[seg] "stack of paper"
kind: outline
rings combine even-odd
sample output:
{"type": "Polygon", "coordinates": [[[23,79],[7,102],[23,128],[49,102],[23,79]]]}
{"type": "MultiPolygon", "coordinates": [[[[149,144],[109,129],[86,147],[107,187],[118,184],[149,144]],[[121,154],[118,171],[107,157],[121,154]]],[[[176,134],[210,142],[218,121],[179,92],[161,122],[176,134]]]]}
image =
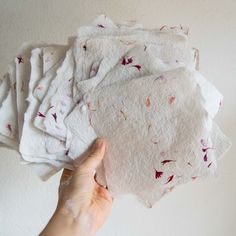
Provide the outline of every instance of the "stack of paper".
{"type": "Polygon", "coordinates": [[[80,162],[82,156],[97,137],[105,137],[108,143],[106,156],[97,171],[98,182],[107,186],[114,197],[121,194],[130,193],[137,195],[147,206],[153,205],[158,199],[175,186],[197,178],[216,174],[218,159],[230,148],[230,141],[220,130],[213,120],[222,102],[222,94],[198,72],[198,50],[188,45],[188,30],[183,27],[170,27],[166,26],[156,29],[146,29],[134,22],[114,23],[104,15],[100,15],[91,26],[80,27],[76,37],[69,38],[67,46],[42,43],[25,43],[18,51],[6,74],[2,78],[0,86],[0,143],[19,151],[23,159],[42,179],[46,179],[63,168],[73,169],[75,162],[80,162]]]}

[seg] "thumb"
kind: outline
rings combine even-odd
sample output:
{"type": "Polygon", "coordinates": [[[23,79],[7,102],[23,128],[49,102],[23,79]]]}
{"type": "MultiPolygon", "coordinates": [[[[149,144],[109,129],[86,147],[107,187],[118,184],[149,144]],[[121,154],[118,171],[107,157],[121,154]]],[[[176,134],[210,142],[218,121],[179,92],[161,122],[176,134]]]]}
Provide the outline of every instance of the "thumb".
{"type": "Polygon", "coordinates": [[[105,139],[99,138],[97,139],[96,139],[91,148],[88,155],[78,168],[78,172],[88,173],[94,173],[95,170],[99,165],[104,157],[106,144],[105,139]]]}

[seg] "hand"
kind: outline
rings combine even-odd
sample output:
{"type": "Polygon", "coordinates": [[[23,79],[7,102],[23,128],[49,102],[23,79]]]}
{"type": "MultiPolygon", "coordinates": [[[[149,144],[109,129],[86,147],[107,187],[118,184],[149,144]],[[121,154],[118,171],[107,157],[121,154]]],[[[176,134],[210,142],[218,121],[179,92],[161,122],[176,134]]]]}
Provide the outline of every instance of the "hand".
{"type": "Polygon", "coordinates": [[[64,170],[62,176],[59,189],[59,199],[56,211],[46,227],[40,235],[41,236],[90,236],[94,235],[97,231],[104,223],[111,209],[112,205],[113,199],[106,188],[98,184],[94,178],[95,170],[101,162],[104,156],[105,150],[105,140],[100,138],[94,143],[88,155],[75,171],[64,170]]]}

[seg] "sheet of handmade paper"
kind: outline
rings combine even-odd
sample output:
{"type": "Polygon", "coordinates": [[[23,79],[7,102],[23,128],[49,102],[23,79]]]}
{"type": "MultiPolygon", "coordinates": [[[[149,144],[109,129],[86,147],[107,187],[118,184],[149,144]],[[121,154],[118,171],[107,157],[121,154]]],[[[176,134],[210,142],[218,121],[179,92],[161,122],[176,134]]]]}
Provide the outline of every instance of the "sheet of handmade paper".
{"type": "MultiPolygon", "coordinates": [[[[108,141],[108,148],[104,163],[106,180],[111,193],[115,196],[126,193],[134,193],[148,205],[153,204],[166,192],[174,186],[197,178],[214,174],[217,166],[216,155],[222,152],[221,148],[215,145],[211,137],[212,122],[210,116],[210,111],[207,107],[208,102],[202,92],[198,78],[198,73],[182,68],[146,77],[135,78],[131,80],[118,82],[104,87],[98,88],[92,92],[87,94],[71,115],[67,122],[69,129],[73,130],[73,136],[78,137],[76,141],[72,141],[72,153],[75,146],[93,142],[95,135],[105,137],[108,141]]],[[[216,96],[212,93],[210,102],[214,100],[218,110],[220,96],[216,96]]],[[[228,140],[220,139],[228,147],[228,140]]]]}

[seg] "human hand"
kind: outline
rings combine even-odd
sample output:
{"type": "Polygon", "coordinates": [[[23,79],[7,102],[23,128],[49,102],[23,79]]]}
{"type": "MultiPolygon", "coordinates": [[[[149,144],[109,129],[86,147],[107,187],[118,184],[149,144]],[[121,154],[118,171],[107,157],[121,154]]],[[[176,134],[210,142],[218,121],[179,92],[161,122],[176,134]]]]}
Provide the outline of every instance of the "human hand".
{"type": "Polygon", "coordinates": [[[113,200],[107,189],[97,183],[94,177],[95,170],[101,162],[105,153],[105,140],[100,138],[94,143],[88,155],[75,171],[64,170],[61,178],[59,190],[59,198],[57,208],[54,214],[46,227],[40,235],[41,236],[90,236],[94,235],[97,231],[104,223],[111,209],[113,200]]]}

